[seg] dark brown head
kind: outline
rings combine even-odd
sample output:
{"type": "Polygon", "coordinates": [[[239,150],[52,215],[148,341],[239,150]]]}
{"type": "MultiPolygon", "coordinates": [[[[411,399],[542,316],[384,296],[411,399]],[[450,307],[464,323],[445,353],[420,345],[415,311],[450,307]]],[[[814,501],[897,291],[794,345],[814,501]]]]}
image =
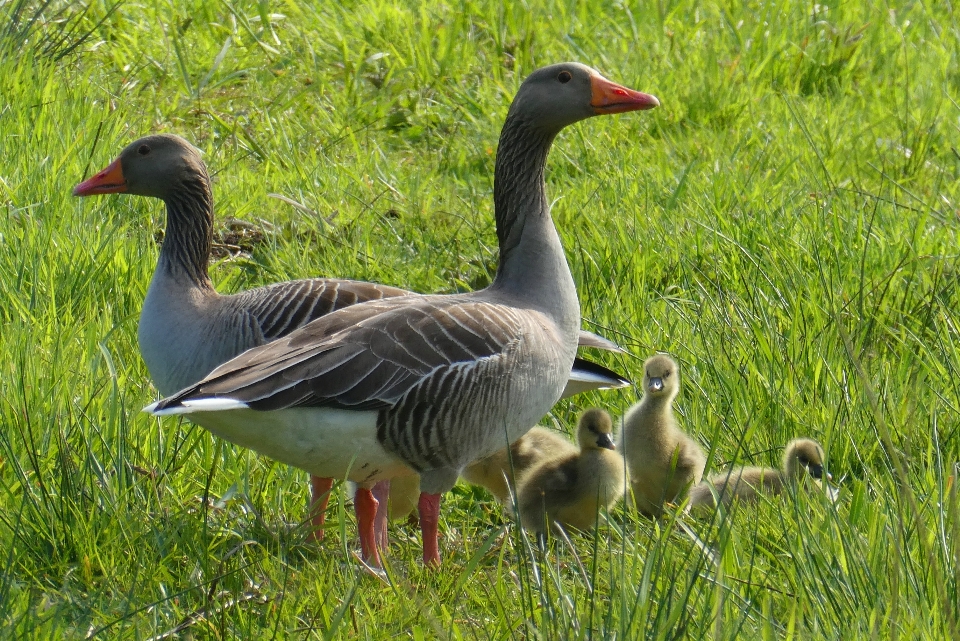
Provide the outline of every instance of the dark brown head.
{"type": "Polygon", "coordinates": [[[182,138],[169,134],[157,134],[141,138],[127,146],[117,159],[100,172],[75,187],[72,193],[76,196],[86,196],[98,194],[123,193],[153,197],[165,200],[185,183],[207,180],[206,170],[198,150],[182,138]]]}
{"type": "Polygon", "coordinates": [[[788,478],[793,479],[799,478],[800,474],[806,472],[813,478],[817,480],[830,479],[831,475],[824,470],[825,462],[825,457],[823,449],[817,441],[806,438],[800,438],[791,441],[785,448],[783,463],[784,470],[788,478]]]}
{"type": "Polygon", "coordinates": [[[579,63],[567,62],[552,65],[538,69],[529,75],[522,84],[510,108],[510,116],[518,117],[547,131],[554,134],[564,127],[592,116],[650,109],[659,106],[659,102],[654,96],[629,89],[605,79],[595,70],[579,63]]]}
{"type": "Polygon", "coordinates": [[[658,354],[644,361],[643,395],[664,399],[668,402],[672,402],[679,392],[679,367],[673,359],[664,354],[658,354]]]}
{"type": "Polygon", "coordinates": [[[580,417],[578,427],[578,440],[581,450],[594,449],[603,449],[616,450],[612,437],[612,419],[606,411],[598,408],[592,408],[585,411],[580,417]]]}

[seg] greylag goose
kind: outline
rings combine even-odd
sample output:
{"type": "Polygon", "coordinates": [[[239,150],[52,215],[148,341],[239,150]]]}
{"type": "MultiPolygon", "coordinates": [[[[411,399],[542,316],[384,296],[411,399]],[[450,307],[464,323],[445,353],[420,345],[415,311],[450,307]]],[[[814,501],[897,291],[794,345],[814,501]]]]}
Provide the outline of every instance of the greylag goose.
{"type": "Polygon", "coordinates": [[[584,412],[579,421],[577,435],[580,447],[578,451],[540,462],[519,478],[517,490],[517,508],[518,520],[525,529],[545,533],[553,522],[583,530],[594,527],[600,508],[611,508],[623,495],[626,476],[624,460],[615,450],[612,434],[612,420],[607,412],[594,408],[584,412]]]}
{"type": "MultiPolygon", "coordinates": [[[[183,138],[169,134],[155,134],[133,141],[109,166],[75,187],[74,196],[120,193],[158,198],[167,205],[167,225],[158,263],[141,312],[138,335],[141,353],[157,389],[166,396],[200,380],[214,368],[250,348],[272,341],[329,312],[361,302],[413,294],[403,289],[353,280],[320,278],[283,282],[227,296],[216,293],[207,270],[213,239],[214,209],[211,182],[199,151],[183,138]]],[[[623,379],[608,369],[583,359],[577,359],[567,386],[578,391],[620,385],[623,379]]],[[[311,477],[312,537],[322,538],[324,513],[333,479],[311,477]]],[[[580,346],[622,352],[613,342],[586,331],[580,333],[580,346]]]]}
{"type": "Polygon", "coordinates": [[[646,360],[643,366],[642,399],[623,416],[618,445],[627,465],[635,506],[642,514],[653,517],[661,516],[665,502],[676,503],[683,499],[691,487],[701,480],[707,458],[698,444],[679,428],[673,412],[673,403],[680,389],[679,367],[668,355],[658,354],[646,360]]]}
{"type": "MultiPolygon", "coordinates": [[[[145,409],[156,415],[184,414],[220,437],[322,477],[347,478],[366,488],[378,481],[417,473],[421,476],[420,516],[425,564],[440,562],[437,538],[440,496],[452,487],[464,467],[516,440],[532,427],[561,396],[572,369],[578,341],[580,315],[575,286],[549,211],[543,178],[547,153],[561,128],[592,116],[653,108],[659,104],[654,97],[613,84],[588,67],[572,62],[537,69],[523,82],[511,106],[501,134],[495,172],[494,201],[500,260],[494,282],[486,289],[465,294],[395,297],[340,309],[264,346],[253,348],[214,370],[203,380],[145,409]]],[[[374,535],[372,502],[357,506],[363,558],[373,565],[379,564],[374,535]]]]}
{"type": "Polygon", "coordinates": [[[830,476],[824,469],[825,460],[824,451],[817,441],[806,438],[799,438],[791,441],[785,448],[782,470],[758,467],[739,467],[713,476],[693,488],[690,493],[690,508],[716,508],[718,500],[728,506],[735,500],[748,501],[757,501],[761,495],[777,495],[782,493],[788,484],[796,484],[804,473],[808,474],[819,483],[822,483],[825,475],[829,480],[830,476]]]}

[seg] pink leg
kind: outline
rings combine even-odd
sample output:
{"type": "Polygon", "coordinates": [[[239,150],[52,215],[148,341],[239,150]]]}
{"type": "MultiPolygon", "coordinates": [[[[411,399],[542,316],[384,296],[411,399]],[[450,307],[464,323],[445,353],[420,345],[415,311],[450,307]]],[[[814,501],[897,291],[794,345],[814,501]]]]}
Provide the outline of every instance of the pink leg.
{"type": "Polygon", "coordinates": [[[378,505],[378,501],[369,489],[358,487],[354,500],[361,546],[361,556],[364,562],[373,567],[380,568],[381,563],[376,544],[374,521],[375,521],[378,505]]]}
{"type": "Polygon", "coordinates": [[[311,527],[311,531],[308,536],[308,540],[319,541],[323,540],[325,532],[324,528],[325,514],[333,482],[333,478],[323,478],[310,475],[311,489],[311,499],[309,507],[309,512],[311,527]]]}
{"type": "Polygon", "coordinates": [[[439,551],[438,536],[438,529],[441,494],[433,494],[421,493],[418,506],[423,543],[423,561],[426,566],[438,568],[441,564],[439,551]]]}
{"type": "Polygon", "coordinates": [[[375,537],[378,549],[382,552],[387,552],[389,545],[389,535],[388,531],[389,515],[389,510],[388,506],[389,502],[390,484],[389,480],[376,482],[372,490],[373,496],[378,502],[378,506],[374,523],[374,529],[375,537]]]}

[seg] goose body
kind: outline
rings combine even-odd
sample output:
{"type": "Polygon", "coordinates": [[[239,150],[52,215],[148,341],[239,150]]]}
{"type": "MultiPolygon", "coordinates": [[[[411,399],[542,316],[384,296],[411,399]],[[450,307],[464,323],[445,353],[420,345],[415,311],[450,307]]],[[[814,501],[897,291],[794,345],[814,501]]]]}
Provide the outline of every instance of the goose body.
{"type": "MultiPolygon", "coordinates": [[[[494,198],[501,261],[494,282],[484,291],[444,296],[409,296],[368,302],[337,310],[273,342],[248,351],[221,366],[198,383],[146,409],[157,415],[184,414],[225,438],[263,446],[279,456],[303,462],[293,449],[334,450],[340,460],[323,469],[312,463],[305,464],[314,475],[330,476],[347,468],[346,478],[365,484],[398,475],[393,469],[379,469],[385,460],[382,452],[366,446],[373,440],[421,478],[420,520],[424,535],[424,561],[440,563],[436,541],[440,494],[451,488],[464,467],[520,437],[538,421],[562,395],[574,362],[580,319],[575,287],[548,207],[543,180],[546,157],[555,135],[565,126],[594,115],[656,107],[656,98],[615,85],[584,65],[565,63],[536,70],[524,81],[507,115],[497,156],[494,198]],[[252,438],[262,418],[247,410],[275,414],[277,422],[267,435],[252,438]],[[311,415],[309,436],[279,427],[306,420],[299,407],[311,415]],[[346,432],[333,427],[344,411],[360,414],[346,432]]],[[[372,522],[360,524],[365,557],[377,563],[372,522]]]]}
{"type": "Polygon", "coordinates": [[[679,368],[674,360],[663,354],[657,354],[644,362],[643,398],[623,416],[618,445],[627,463],[635,507],[644,515],[655,517],[662,515],[665,502],[677,503],[685,497],[691,486],[701,480],[707,458],[698,444],[681,430],[674,416],[672,406],[680,388],[679,368]]]}
{"type": "Polygon", "coordinates": [[[805,438],[792,440],[785,449],[782,469],[755,467],[739,467],[712,476],[707,480],[692,488],[690,495],[690,508],[716,508],[718,500],[725,505],[729,505],[736,500],[751,502],[758,501],[761,495],[774,496],[782,493],[789,483],[797,483],[803,474],[808,474],[818,483],[823,482],[823,476],[829,476],[824,469],[825,459],[823,449],[817,441],[805,438]]]}
{"type": "Polygon", "coordinates": [[[625,469],[623,458],[616,452],[612,437],[612,421],[606,412],[595,408],[585,411],[579,422],[577,434],[580,446],[578,450],[536,463],[519,478],[517,490],[517,511],[520,523],[526,529],[544,533],[552,522],[583,530],[590,529],[595,525],[599,509],[612,507],[624,494],[625,469]]]}

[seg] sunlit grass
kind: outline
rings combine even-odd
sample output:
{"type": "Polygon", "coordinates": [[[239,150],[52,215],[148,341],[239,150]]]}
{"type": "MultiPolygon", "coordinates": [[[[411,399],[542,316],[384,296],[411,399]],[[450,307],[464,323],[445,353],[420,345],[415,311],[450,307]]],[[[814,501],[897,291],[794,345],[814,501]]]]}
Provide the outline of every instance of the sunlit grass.
{"type": "MultiPolygon", "coordinates": [[[[958,30],[951,10],[933,2],[897,8],[881,3],[529,3],[512,8],[484,0],[454,4],[195,2],[0,3],[0,146],[0,347],[0,636],[7,638],[340,638],[950,638],[958,632],[960,517],[956,480],[960,458],[960,318],[957,311],[958,30]],[[525,74],[540,65],[571,58],[595,66],[610,78],[659,96],[660,110],[586,121],[561,134],[547,170],[553,212],[578,286],[585,324],[629,347],[631,356],[596,356],[635,378],[652,351],[670,351],[682,365],[679,415],[708,452],[710,470],[736,463],[776,464],[788,439],[805,434],[823,442],[841,499],[834,505],[814,490],[698,520],[683,516],[652,524],[619,507],[597,534],[551,542],[545,553],[521,535],[483,491],[460,485],[446,497],[441,525],[444,572],[421,568],[416,528],[395,525],[387,585],[359,571],[352,508],[338,488],[322,544],[305,542],[305,475],[216,440],[192,424],[150,419],[138,410],[156,397],[136,347],[136,320],[155,262],[163,212],[159,203],[129,196],[74,200],[69,191],[142,133],[178,132],[200,146],[214,176],[219,233],[236,217],[262,231],[246,252],[220,259],[211,272],[221,292],[315,274],[354,277],[435,293],[472,289],[486,285],[497,263],[491,197],[496,138],[511,97],[525,74]]],[[[619,414],[638,398],[632,390],[572,399],[545,418],[571,428],[580,409],[598,403],[619,414]]]]}

